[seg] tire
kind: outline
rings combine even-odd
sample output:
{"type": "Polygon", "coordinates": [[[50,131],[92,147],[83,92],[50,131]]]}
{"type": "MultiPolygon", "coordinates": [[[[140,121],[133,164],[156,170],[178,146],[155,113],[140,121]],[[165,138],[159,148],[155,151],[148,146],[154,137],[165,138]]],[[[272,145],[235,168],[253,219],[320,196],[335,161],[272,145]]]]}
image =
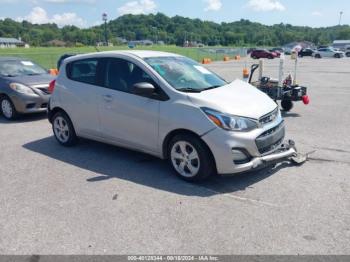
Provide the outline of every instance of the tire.
{"type": "Polygon", "coordinates": [[[62,111],[59,111],[53,116],[52,121],[52,127],[54,135],[57,141],[62,145],[68,147],[74,146],[77,143],[78,139],[76,135],[75,130],[71,121],[67,114],[62,111]]]}
{"type": "Polygon", "coordinates": [[[252,59],[257,59],[257,57],[256,56],[252,56],[252,59]]]}
{"type": "Polygon", "coordinates": [[[334,57],[337,58],[341,58],[340,55],[341,54],[335,54],[334,57]]]}
{"type": "Polygon", "coordinates": [[[282,100],[281,103],[282,109],[286,112],[292,111],[290,110],[292,109],[294,105],[292,101],[290,100],[282,100]]]}
{"type": "Polygon", "coordinates": [[[13,120],[17,118],[18,117],[18,113],[15,108],[14,105],[10,99],[6,96],[2,96],[1,98],[0,96],[0,110],[2,115],[8,120],[13,120]]]}
{"type": "Polygon", "coordinates": [[[346,57],[350,57],[350,52],[347,52],[346,55],[346,57]]]}
{"type": "Polygon", "coordinates": [[[315,57],[315,58],[320,59],[321,57],[321,55],[320,54],[316,54],[315,57]]]}
{"type": "Polygon", "coordinates": [[[268,59],[274,59],[274,57],[272,56],[268,56],[268,59]]]}
{"type": "Polygon", "coordinates": [[[203,180],[209,177],[214,174],[216,170],[214,161],[209,149],[205,143],[199,138],[193,135],[189,134],[178,134],[170,141],[168,149],[169,162],[175,171],[178,176],[182,179],[189,182],[194,182],[203,180]]]}

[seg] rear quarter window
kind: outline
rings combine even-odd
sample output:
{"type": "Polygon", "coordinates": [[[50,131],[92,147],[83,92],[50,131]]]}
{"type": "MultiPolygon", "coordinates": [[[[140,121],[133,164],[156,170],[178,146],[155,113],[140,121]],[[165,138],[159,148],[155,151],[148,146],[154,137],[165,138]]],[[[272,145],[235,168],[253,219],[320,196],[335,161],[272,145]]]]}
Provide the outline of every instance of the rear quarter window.
{"type": "Polygon", "coordinates": [[[80,60],[72,62],[67,65],[67,77],[72,80],[75,81],[89,84],[96,85],[97,83],[97,72],[98,60],[96,59],[86,59],[84,60],[80,60]]]}

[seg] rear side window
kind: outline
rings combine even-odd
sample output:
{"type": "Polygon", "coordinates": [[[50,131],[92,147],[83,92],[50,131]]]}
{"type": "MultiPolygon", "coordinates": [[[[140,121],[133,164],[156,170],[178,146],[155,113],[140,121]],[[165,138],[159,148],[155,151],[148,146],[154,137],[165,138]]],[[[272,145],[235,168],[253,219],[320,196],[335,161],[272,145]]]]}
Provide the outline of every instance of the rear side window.
{"type": "Polygon", "coordinates": [[[96,85],[98,81],[97,80],[97,74],[98,60],[96,59],[86,59],[84,60],[80,60],[72,62],[71,63],[67,65],[67,77],[72,80],[75,81],[89,84],[96,85]]]}

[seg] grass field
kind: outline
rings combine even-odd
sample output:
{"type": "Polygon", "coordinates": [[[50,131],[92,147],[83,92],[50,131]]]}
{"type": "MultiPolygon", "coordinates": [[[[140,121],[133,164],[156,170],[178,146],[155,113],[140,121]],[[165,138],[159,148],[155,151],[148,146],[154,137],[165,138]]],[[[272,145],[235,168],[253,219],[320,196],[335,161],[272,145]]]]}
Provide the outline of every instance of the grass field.
{"type": "MultiPolygon", "coordinates": [[[[46,68],[56,68],[56,64],[59,57],[64,54],[69,53],[80,53],[78,54],[93,52],[97,51],[95,47],[66,48],[46,47],[41,47],[37,48],[30,48],[26,49],[22,48],[4,49],[0,49],[0,56],[17,56],[25,58],[34,61],[39,64],[46,68]]],[[[198,61],[202,61],[203,58],[210,58],[214,61],[215,60],[222,60],[225,53],[212,53],[207,51],[207,49],[191,48],[186,48],[174,46],[153,46],[149,47],[143,46],[135,48],[135,50],[150,50],[163,51],[175,53],[183,55],[191,58],[198,61]]],[[[99,51],[122,50],[131,50],[124,46],[118,46],[114,47],[99,47],[99,51]]]]}

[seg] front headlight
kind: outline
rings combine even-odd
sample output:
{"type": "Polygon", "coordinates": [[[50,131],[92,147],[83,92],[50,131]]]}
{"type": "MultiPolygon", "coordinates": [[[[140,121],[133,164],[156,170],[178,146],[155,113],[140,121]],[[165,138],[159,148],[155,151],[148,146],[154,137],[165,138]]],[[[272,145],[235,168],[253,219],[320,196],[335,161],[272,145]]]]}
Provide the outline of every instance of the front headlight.
{"type": "Polygon", "coordinates": [[[245,132],[258,128],[258,126],[257,122],[253,120],[248,118],[230,115],[219,112],[218,111],[207,108],[202,108],[203,111],[214,124],[226,130],[234,131],[238,131],[245,132]]]}
{"type": "Polygon", "coordinates": [[[24,94],[34,94],[33,90],[30,88],[22,84],[18,83],[12,83],[8,86],[10,86],[10,88],[17,92],[24,94]]]}

